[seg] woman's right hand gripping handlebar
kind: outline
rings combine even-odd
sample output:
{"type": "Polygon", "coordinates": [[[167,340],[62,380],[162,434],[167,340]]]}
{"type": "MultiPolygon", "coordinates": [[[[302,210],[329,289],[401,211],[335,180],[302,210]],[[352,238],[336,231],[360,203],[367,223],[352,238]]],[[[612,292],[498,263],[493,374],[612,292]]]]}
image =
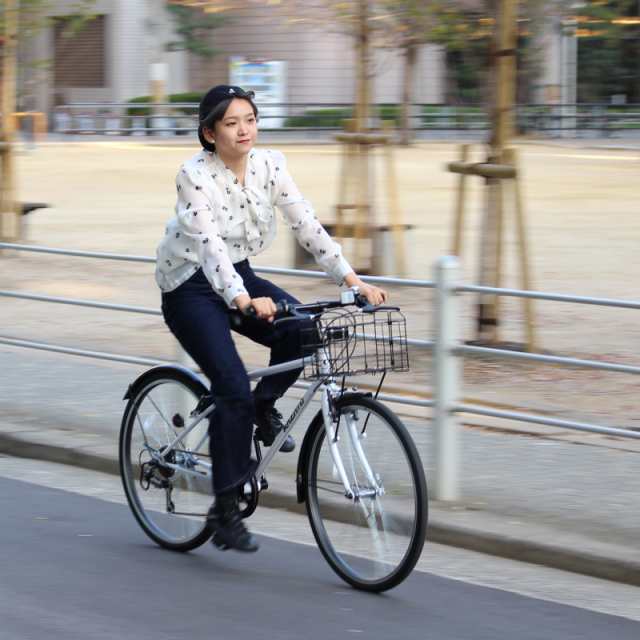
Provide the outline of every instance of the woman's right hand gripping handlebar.
{"type": "Polygon", "coordinates": [[[239,294],[234,300],[237,307],[244,315],[251,315],[272,323],[278,310],[274,301],[269,297],[264,297],[252,298],[246,294],[239,294]]]}

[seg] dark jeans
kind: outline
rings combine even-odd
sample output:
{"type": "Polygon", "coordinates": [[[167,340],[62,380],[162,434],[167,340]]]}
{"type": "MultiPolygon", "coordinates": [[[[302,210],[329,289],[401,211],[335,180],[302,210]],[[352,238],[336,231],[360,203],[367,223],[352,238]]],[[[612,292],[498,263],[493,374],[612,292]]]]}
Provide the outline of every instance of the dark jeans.
{"type": "MultiPolygon", "coordinates": [[[[243,484],[255,470],[256,462],[251,459],[252,432],[255,415],[254,401],[275,401],[295,382],[301,370],[290,371],[263,378],[257,385],[252,395],[247,373],[230,334],[233,330],[271,349],[269,365],[277,364],[301,357],[300,331],[305,323],[289,321],[275,327],[266,321],[247,317],[229,309],[223,299],[216,293],[200,269],[188,280],[172,291],[162,294],[162,310],[167,325],[185,350],[197,364],[210,381],[212,395],[216,406],[209,423],[210,447],[212,460],[214,492],[226,491],[243,484]]],[[[257,276],[246,259],[234,265],[251,297],[270,297],[275,301],[286,300],[296,304],[296,299],[272,283],[257,276]]]]}

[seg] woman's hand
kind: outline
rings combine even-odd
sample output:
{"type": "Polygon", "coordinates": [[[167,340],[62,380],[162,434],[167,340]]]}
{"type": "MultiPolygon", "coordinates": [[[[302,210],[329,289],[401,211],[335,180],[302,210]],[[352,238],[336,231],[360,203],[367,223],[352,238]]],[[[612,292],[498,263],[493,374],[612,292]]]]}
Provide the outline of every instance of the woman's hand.
{"type": "Polygon", "coordinates": [[[358,287],[360,294],[365,297],[369,304],[376,306],[382,304],[387,301],[388,296],[387,291],[377,286],[364,283],[353,271],[345,276],[344,283],[350,287],[358,287]]]}
{"type": "Polygon", "coordinates": [[[374,306],[380,305],[387,301],[388,296],[387,291],[377,286],[364,283],[359,284],[359,293],[366,298],[369,303],[374,306]]]}
{"type": "Polygon", "coordinates": [[[245,313],[248,307],[253,307],[258,318],[272,322],[276,312],[276,306],[273,300],[269,297],[250,298],[248,295],[242,294],[236,297],[234,301],[239,310],[245,313]]]}

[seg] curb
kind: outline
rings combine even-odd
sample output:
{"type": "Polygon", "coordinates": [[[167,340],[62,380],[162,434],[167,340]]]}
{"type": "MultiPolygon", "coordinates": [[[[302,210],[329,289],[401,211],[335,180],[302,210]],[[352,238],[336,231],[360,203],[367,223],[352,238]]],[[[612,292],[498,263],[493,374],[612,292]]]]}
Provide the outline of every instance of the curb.
{"type": "MultiPolygon", "coordinates": [[[[448,524],[433,514],[431,510],[427,532],[427,540],[439,544],[461,548],[486,554],[548,567],[640,587],[640,562],[626,561],[587,552],[487,532],[482,530],[448,524]]],[[[117,459],[88,452],[81,449],[73,449],[51,444],[36,443],[0,432],[0,453],[64,464],[119,476],[119,465],[117,459]]],[[[307,512],[303,504],[296,503],[294,495],[272,489],[261,495],[261,503],[266,507],[280,509],[303,515],[307,512]]]]}

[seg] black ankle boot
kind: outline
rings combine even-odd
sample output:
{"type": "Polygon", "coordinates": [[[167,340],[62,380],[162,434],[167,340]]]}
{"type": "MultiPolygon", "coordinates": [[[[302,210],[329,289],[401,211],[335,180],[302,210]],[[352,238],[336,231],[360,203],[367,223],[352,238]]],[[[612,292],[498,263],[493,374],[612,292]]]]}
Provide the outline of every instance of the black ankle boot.
{"type": "MultiPolygon", "coordinates": [[[[256,422],[257,428],[255,433],[257,438],[266,446],[271,446],[279,432],[285,427],[282,421],[282,414],[276,410],[272,402],[262,402],[258,401],[256,404],[256,422]]],[[[280,452],[292,452],[295,448],[295,440],[289,434],[280,448],[280,452]]]]}
{"type": "Polygon", "coordinates": [[[212,533],[212,543],[222,550],[233,549],[244,552],[256,552],[259,548],[258,543],[244,525],[238,506],[238,494],[236,490],[228,492],[217,495],[215,504],[208,510],[207,521],[212,533]]]}

